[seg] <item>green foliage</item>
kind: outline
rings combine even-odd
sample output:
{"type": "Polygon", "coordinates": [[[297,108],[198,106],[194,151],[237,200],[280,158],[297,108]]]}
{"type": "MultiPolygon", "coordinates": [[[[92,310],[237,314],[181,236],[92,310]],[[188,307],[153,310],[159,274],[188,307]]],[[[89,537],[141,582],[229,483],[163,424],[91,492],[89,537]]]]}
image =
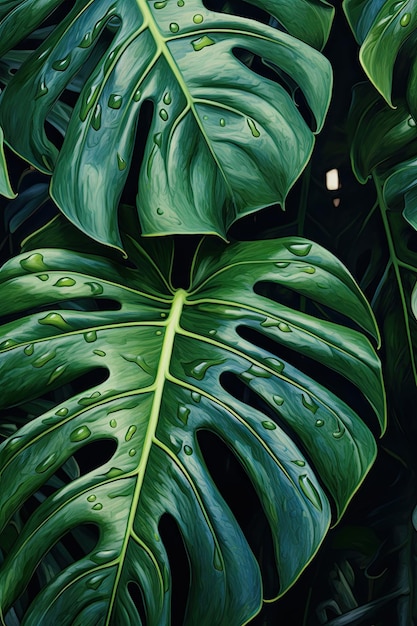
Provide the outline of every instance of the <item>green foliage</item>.
{"type": "Polygon", "coordinates": [[[289,347],[346,376],[366,395],[384,427],[384,397],[378,360],[369,342],[356,330],[306,315],[255,291],[261,281],[286,287],[318,303],[326,302],[330,293],[339,295],[330,305],[368,330],[377,333],[369,307],[346,269],[319,245],[297,238],[217,246],[208,242],[199,248],[194,261],[189,289],[172,290],[169,275],[174,249],[163,243],[134,244],[130,255],[137,269],[127,269],[98,257],[50,249],[28,252],[8,262],[3,268],[0,296],[5,305],[4,314],[18,318],[3,325],[0,361],[4,406],[36,398],[100,367],[106,370],[106,381],[70,397],[27,423],[1,449],[2,500],[2,526],[19,510],[21,502],[40,489],[77,450],[95,441],[114,440],[117,449],[104,464],[70,482],[38,506],[21,531],[5,561],[0,577],[1,603],[4,613],[24,589],[35,567],[63,534],[86,523],[99,526],[99,540],[92,551],[48,582],[25,618],[25,623],[141,623],[127,586],[132,577],[141,587],[149,626],[168,624],[171,588],[170,566],[157,526],[165,512],[177,520],[190,562],[191,582],[185,624],[242,624],[258,611],[262,599],[259,567],[237,523],[207,472],[196,432],[210,430],[226,443],[251,477],[272,530],[281,594],[295,581],[317,550],[330,524],[329,492],[341,514],[375,458],[375,439],[353,409],[323,386],[279,357],[281,346],[289,347]],[[223,381],[226,374],[240,380],[250,393],[246,401],[233,395],[223,381]],[[104,305],[95,312],[91,304],[82,312],[67,305],[88,299],[104,305]],[[262,348],[257,335],[268,338],[272,352],[262,348]],[[243,329],[256,334],[242,339],[243,329]],[[288,427],[299,443],[286,433],[288,427]],[[121,306],[109,308],[109,300],[121,306]]]}
{"type": "MultiPolygon", "coordinates": [[[[284,87],[252,68],[265,62],[272,72],[284,73],[299,87],[311,110],[318,130],[322,126],[331,91],[331,70],[328,61],[318,52],[289,34],[252,19],[206,9],[200,0],[150,2],[129,0],[90,2],[78,0],[71,10],[65,9],[61,20],[35,48],[8,83],[0,102],[0,120],[9,146],[42,172],[53,172],[50,193],[65,215],[74,223],[97,240],[119,248],[121,244],[117,221],[118,203],[130,169],[134,148],[139,136],[145,148],[139,175],[137,206],[144,235],[179,233],[215,233],[225,238],[227,229],[238,218],[284,199],[308,161],[313,145],[313,133],[284,87]],[[56,107],[65,89],[77,94],[60,149],[46,136],[45,121],[56,125],[56,107]],[[154,105],[146,138],[142,126],[137,131],[138,119],[145,101],[154,105]],[[242,59],[237,50],[246,51],[242,59]]],[[[334,13],[326,2],[298,0],[296,21],[293,3],[258,0],[252,4],[270,13],[290,32],[322,47],[334,13]]],[[[55,0],[41,3],[13,1],[0,8],[0,55],[4,55],[34,30],[52,9],[64,4],[55,0]]]]}
{"type": "Polygon", "coordinates": [[[0,126],[0,194],[8,198],[16,197],[11,187],[8,175],[7,167],[4,154],[3,143],[3,132],[0,126]]]}

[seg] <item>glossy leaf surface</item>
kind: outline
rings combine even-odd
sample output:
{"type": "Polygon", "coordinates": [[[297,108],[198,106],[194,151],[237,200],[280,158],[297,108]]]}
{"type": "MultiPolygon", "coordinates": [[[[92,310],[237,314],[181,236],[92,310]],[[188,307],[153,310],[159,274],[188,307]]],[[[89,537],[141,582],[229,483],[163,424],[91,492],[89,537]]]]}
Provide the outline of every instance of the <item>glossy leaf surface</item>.
{"type": "MultiPolygon", "coordinates": [[[[331,89],[331,66],[320,53],[295,37],[303,36],[313,43],[323,45],[334,12],[326,2],[297,0],[297,17],[287,1],[255,0],[252,5],[273,15],[290,34],[248,18],[208,10],[200,0],[149,2],[145,0],[93,1],[77,0],[71,10],[64,9],[64,17],[57,26],[41,37],[39,47],[25,59],[11,79],[9,75],[0,102],[0,122],[13,149],[40,170],[52,174],[51,194],[68,219],[97,240],[117,247],[121,246],[117,222],[118,204],[130,170],[135,147],[140,143],[143,152],[137,183],[137,205],[143,234],[192,233],[215,233],[224,237],[229,226],[238,218],[273,203],[281,203],[309,159],[314,140],[313,133],[284,86],[265,73],[264,62],[297,84],[314,118],[313,127],[320,130],[328,106],[331,89]],[[50,123],[66,136],[60,148],[47,131],[50,123]],[[65,99],[69,92],[75,105],[70,117],[65,99]],[[242,52],[252,59],[249,68],[239,57],[242,52]]],[[[65,6],[62,1],[13,0],[0,8],[0,53],[10,68],[25,55],[7,52],[39,26],[52,9],[65,6]]]]}
{"type": "Polygon", "coordinates": [[[316,552],[331,522],[330,497],[341,515],[374,460],[376,445],[368,426],[347,403],[308,373],[292,363],[298,354],[350,380],[372,405],[384,429],[384,400],[379,361],[369,341],[357,330],[306,314],[274,297],[260,294],[257,286],[266,284],[327,306],[377,336],[374,320],[365,299],[343,265],[321,247],[299,237],[223,246],[205,242],[194,259],[189,289],[172,290],[169,279],[173,252],[164,240],[135,247],[130,257],[137,269],[126,268],[99,257],[52,249],[30,251],[8,262],[1,271],[0,298],[4,304],[0,361],[3,406],[14,406],[71,384],[74,393],[18,429],[0,448],[1,496],[0,523],[3,530],[20,506],[76,454],[96,442],[113,444],[114,450],[106,461],[51,493],[29,517],[0,569],[0,604],[3,616],[16,600],[39,563],[63,534],[89,523],[100,529],[97,542],[90,552],[47,580],[26,614],[24,624],[138,624],[142,623],[127,586],[132,580],[140,587],[148,626],[168,625],[172,590],[171,566],[158,529],[161,517],[168,513],[178,525],[190,562],[191,582],[184,624],[243,624],[259,610],[262,597],[260,569],[243,533],[207,469],[197,433],[209,430],[222,440],[243,467],[255,489],[271,529],[280,587],[275,593],[282,594],[294,582],[316,552]],[[99,370],[106,373],[104,381],[77,392],[76,381],[99,370]],[[273,353],[264,347],[265,337],[273,353]]]}
{"type": "Polygon", "coordinates": [[[3,142],[3,132],[0,126],[0,195],[4,196],[11,199],[15,197],[15,195],[11,187],[8,174],[7,166],[4,153],[3,142]]]}

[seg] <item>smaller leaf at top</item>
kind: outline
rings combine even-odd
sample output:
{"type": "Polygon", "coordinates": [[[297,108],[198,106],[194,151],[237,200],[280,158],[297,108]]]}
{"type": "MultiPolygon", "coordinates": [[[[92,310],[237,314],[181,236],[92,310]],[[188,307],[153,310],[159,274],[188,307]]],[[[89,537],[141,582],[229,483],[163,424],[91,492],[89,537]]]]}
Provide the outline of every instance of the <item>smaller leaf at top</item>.
{"type": "Polygon", "coordinates": [[[6,161],[4,153],[3,144],[3,132],[0,126],[0,195],[4,196],[8,198],[12,199],[17,196],[12,190],[8,174],[6,161]]]}

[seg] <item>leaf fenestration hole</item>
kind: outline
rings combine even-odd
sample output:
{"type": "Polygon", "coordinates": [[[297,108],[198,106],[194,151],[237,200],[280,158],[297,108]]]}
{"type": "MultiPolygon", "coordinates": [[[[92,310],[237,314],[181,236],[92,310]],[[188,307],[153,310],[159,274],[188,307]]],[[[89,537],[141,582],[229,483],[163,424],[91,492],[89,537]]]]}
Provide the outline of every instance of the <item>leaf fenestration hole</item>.
{"type": "Polygon", "coordinates": [[[158,528],[161,539],[167,553],[170,567],[171,581],[171,614],[172,624],[183,624],[185,616],[190,584],[190,570],[189,561],[182,534],[176,521],[170,514],[164,514],[161,518],[159,522],[158,528]]]}
{"type": "Polygon", "coordinates": [[[147,626],[147,620],[145,608],[142,591],[139,585],[133,581],[128,582],[128,592],[139,614],[142,626],[147,626]]]}
{"type": "Polygon", "coordinates": [[[238,459],[217,434],[207,430],[198,430],[197,439],[209,472],[218,490],[232,512],[258,562],[262,575],[264,590],[264,598],[276,597],[279,587],[278,574],[274,556],[274,547],[271,529],[259,498],[252,483],[238,459]]]}

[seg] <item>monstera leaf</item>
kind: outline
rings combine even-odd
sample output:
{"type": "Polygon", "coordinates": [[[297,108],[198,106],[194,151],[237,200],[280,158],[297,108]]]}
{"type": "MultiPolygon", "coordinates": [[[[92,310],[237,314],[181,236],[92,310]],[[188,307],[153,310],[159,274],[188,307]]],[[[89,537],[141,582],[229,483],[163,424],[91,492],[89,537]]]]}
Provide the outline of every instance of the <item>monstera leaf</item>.
{"type": "Polygon", "coordinates": [[[411,97],[415,97],[417,86],[417,66],[414,49],[414,44],[411,36],[414,32],[417,24],[416,0],[402,0],[395,2],[388,0],[345,0],[343,6],[348,20],[357,40],[361,44],[360,55],[361,64],[372,82],[388,103],[392,105],[392,88],[394,68],[400,52],[407,40],[411,42],[410,48],[407,52],[407,65],[411,75],[408,79],[408,91],[411,97]]]}
{"type": "Polygon", "coordinates": [[[38,564],[43,563],[63,535],[94,525],[99,535],[89,552],[47,579],[24,617],[24,624],[143,624],[130,594],[132,583],[140,588],[148,626],[168,625],[172,590],[171,567],[158,526],[166,513],[177,523],[190,563],[190,586],[184,624],[244,624],[261,608],[262,588],[259,565],[235,518],[208,471],[198,439],[204,430],[221,439],[240,463],[253,484],[272,532],[281,595],[298,577],[319,547],[331,521],[330,496],[339,516],[362,481],[375,456],[376,444],[369,428],[350,405],[317,380],[294,363],[298,354],[347,378],[368,400],[384,429],[384,400],[379,361],[368,339],[356,329],[311,316],[259,292],[262,285],[290,291],[306,300],[331,307],[339,317],[377,335],[373,316],[356,284],[340,262],[318,245],[299,237],[218,246],[204,242],[194,258],[189,289],[173,289],[170,282],[173,248],[160,239],[133,246],[134,270],[100,257],[47,248],[30,251],[6,263],[1,272],[0,294],[3,319],[0,359],[2,407],[15,406],[67,390],[67,397],[22,426],[0,448],[1,496],[0,518],[3,529],[25,503],[57,474],[63,481],[62,467],[81,450],[92,457],[91,446],[112,444],[107,458],[97,466],[51,491],[35,508],[11,546],[0,570],[0,607],[4,617],[22,593],[38,564]],[[102,373],[101,381],[76,389],[79,377],[93,376],[96,369],[102,373]]]}
{"type": "Polygon", "coordinates": [[[6,197],[11,199],[15,197],[15,195],[11,187],[8,175],[7,166],[4,153],[3,144],[3,132],[0,126],[0,194],[6,197]]]}
{"type": "Polygon", "coordinates": [[[134,147],[141,142],[143,155],[138,180],[137,203],[143,234],[192,233],[216,233],[224,237],[228,227],[238,218],[273,203],[281,202],[308,161],[315,137],[285,87],[285,75],[298,86],[320,130],[331,94],[331,69],[327,59],[296,36],[322,46],[327,36],[334,9],[326,2],[314,0],[253,0],[254,8],[271,14],[288,33],[249,18],[208,10],[200,0],[124,0],[76,1],[70,10],[60,1],[13,0],[0,7],[0,55],[15,74],[8,79],[0,101],[0,119],[8,145],[42,172],[52,173],[51,194],[67,218],[97,240],[120,248],[117,214],[118,203],[130,169],[134,147]],[[28,56],[8,52],[33,31],[39,46],[28,56]],[[37,28],[57,6],[61,11],[56,27],[37,28]],[[48,124],[58,125],[64,136],[62,148],[48,124]],[[283,78],[283,85],[273,80],[274,71],[283,78]],[[250,67],[243,62],[242,52],[251,58],[250,67]],[[69,122],[68,101],[74,107],[69,122]]]}

